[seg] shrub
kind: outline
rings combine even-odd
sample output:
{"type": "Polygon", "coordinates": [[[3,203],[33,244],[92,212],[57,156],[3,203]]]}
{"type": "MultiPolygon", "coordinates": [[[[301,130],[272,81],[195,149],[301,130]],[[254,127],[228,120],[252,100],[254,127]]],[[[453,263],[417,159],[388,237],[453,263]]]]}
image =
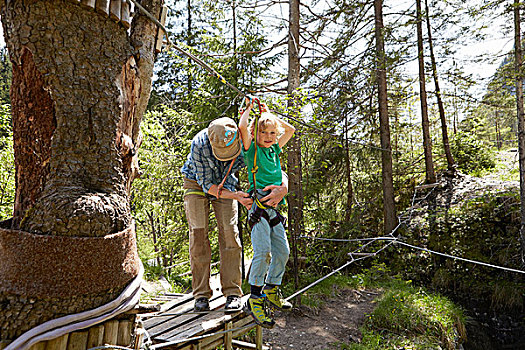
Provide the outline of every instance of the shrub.
{"type": "Polygon", "coordinates": [[[473,135],[459,132],[453,137],[450,144],[452,154],[457,164],[459,170],[469,174],[475,173],[494,168],[496,164],[492,150],[481,141],[475,138],[473,135]]]}

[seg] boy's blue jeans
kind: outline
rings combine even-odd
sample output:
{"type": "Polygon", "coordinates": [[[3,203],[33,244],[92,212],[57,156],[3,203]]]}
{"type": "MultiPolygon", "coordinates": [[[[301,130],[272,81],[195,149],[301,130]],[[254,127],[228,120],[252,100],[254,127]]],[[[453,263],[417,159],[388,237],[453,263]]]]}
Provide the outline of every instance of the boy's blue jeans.
{"type": "MultiPolygon", "coordinates": [[[[259,222],[253,226],[251,233],[251,239],[254,253],[249,278],[249,285],[262,286],[265,282],[270,284],[281,285],[282,279],[289,256],[290,250],[284,226],[280,223],[274,227],[270,227],[269,222],[262,217],[259,222]]],[[[276,211],[272,208],[265,209],[269,215],[272,220],[276,215],[276,211]]],[[[255,210],[256,204],[254,203],[248,214],[249,216],[255,210]]]]}

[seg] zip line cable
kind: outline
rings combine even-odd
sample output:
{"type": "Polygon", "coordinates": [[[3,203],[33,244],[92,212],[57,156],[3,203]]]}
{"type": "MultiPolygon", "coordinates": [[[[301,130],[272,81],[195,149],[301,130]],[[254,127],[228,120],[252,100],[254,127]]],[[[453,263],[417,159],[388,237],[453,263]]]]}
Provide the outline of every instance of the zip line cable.
{"type": "MultiPolygon", "coordinates": [[[[183,49],[171,41],[167,30],[157,19],[136,0],[131,0],[134,4],[142,13],[162,30],[165,34],[168,47],[172,47],[181,53],[193,60],[209,72],[215,76],[223,83],[238,93],[235,99],[240,95],[244,97],[249,98],[248,94],[244,92],[229,82],[219,73],[208,64],[189,52],[183,49]]],[[[280,113],[276,113],[298,123],[304,126],[312,129],[316,131],[330,135],[334,137],[339,137],[326,131],[292,117],[286,114],[280,113]]],[[[348,141],[355,144],[392,153],[394,151],[387,149],[385,149],[379,146],[370,145],[357,141],[354,139],[349,139],[348,141]]],[[[232,104],[230,104],[229,109],[232,104]]]]}

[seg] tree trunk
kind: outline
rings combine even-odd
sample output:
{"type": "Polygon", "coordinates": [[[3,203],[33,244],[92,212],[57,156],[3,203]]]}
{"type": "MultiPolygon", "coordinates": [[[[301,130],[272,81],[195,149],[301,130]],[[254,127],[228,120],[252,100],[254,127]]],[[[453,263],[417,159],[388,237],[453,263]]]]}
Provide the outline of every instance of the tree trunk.
{"type": "Polygon", "coordinates": [[[427,103],[427,98],[424,66],[422,24],[421,0],[416,0],[417,22],[417,37],[419,73],[420,96],[422,119],[423,139],[423,143],[425,159],[426,179],[426,183],[436,183],[436,178],[433,164],[432,153],[432,145],[430,136],[430,132],[427,103]]]}
{"type": "Polygon", "coordinates": [[[348,123],[348,116],[345,116],[345,138],[344,136],[345,144],[345,168],[347,184],[347,194],[345,216],[345,222],[349,222],[351,217],[353,204],[353,189],[351,173],[350,155],[348,135],[349,130],[348,123]]]}
{"type": "Polygon", "coordinates": [[[442,137],[443,145],[447,161],[447,165],[449,172],[454,173],[455,171],[454,162],[450,147],[447,126],[447,122],[446,118],[440,89],[438,76],[437,71],[437,66],[434,54],[433,47],[433,43],[432,39],[430,22],[428,2],[425,0],[425,10],[429,47],[433,77],[435,85],[436,94],[440,119],[442,132],[442,137]]]}
{"type": "Polygon", "coordinates": [[[515,51],[516,99],[517,108],[518,130],[519,160],[520,174],[521,221],[520,230],[521,255],[522,261],[522,266],[525,265],[525,124],[523,98],[523,73],[522,66],[523,62],[522,57],[520,21],[520,4],[519,0],[514,0],[514,7],[515,51]]]}
{"type": "MultiPolygon", "coordinates": [[[[293,265],[295,284],[295,288],[299,287],[298,271],[299,269],[299,258],[297,237],[301,235],[303,220],[303,203],[302,180],[301,147],[301,138],[298,132],[296,136],[291,139],[288,144],[288,164],[289,186],[289,230],[292,243],[293,265]]],[[[297,116],[299,103],[297,99],[296,91],[300,83],[299,38],[299,22],[300,18],[299,7],[299,0],[290,0],[289,17],[290,24],[288,42],[288,86],[287,90],[289,98],[288,101],[288,109],[290,114],[297,116]]]]}
{"type": "Polygon", "coordinates": [[[381,142],[382,154],[382,175],[383,195],[384,217],[384,233],[388,235],[394,230],[397,225],[397,220],[395,207],[393,181],[392,158],[387,98],[386,61],[386,56],[384,47],[382,3],[382,0],[374,0],[375,19],[376,53],[377,59],[376,68],[377,72],[378,94],[381,142]]]}
{"type": "MultiPolygon", "coordinates": [[[[140,144],[139,125],[149,98],[154,57],[155,25],[140,14],[135,14],[129,36],[124,27],[105,16],[74,2],[62,0],[44,1],[13,0],[1,4],[1,15],[5,37],[13,68],[13,79],[11,92],[16,180],[15,206],[10,229],[49,237],[104,237],[128,229],[132,224],[128,195],[132,181],[138,174],[135,151],[140,144]]],[[[69,293],[28,295],[8,293],[0,282],[0,305],[6,306],[0,312],[1,340],[12,340],[27,330],[50,319],[95,308],[114,299],[130,281],[125,282],[103,291],[92,285],[93,291],[78,294],[75,284],[70,285],[69,293]],[[27,310],[18,314],[14,310],[27,310]]],[[[160,0],[152,0],[141,3],[157,16],[160,10],[160,0]]],[[[58,245],[54,253],[57,261],[68,258],[68,251],[61,251],[58,245]]],[[[85,251],[85,260],[94,260],[101,252],[85,251]]],[[[78,274],[89,273],[82,270],[83,261],[71,261],[72,265],[78,266],[78,274]]],[[[112,251],[103,252],[111,257],[112,251]]],[[[35,255],[34,260],[43,258],[35,255]]]]}

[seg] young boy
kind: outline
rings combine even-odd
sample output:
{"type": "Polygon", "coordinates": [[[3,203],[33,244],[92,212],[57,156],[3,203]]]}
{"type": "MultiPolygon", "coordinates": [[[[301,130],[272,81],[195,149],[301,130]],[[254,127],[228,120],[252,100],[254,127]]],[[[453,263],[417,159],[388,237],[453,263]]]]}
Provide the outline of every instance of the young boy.
{"type": "MultiPolygon", "coordinates": [[[[250,224],[252,224],[251,238],[254,252],[249,279],[249,283],[251,287],[251,295],[247,302],[246,308],[258,324],[271,329],[276,322],[266,313],[264,306],[265,297],[274,307],[285,310],[291,309],[292,305],[282,298],[279,288],[290,252],[282,217],[274,208],[267,206],[256,200],[249,211],[250,224]]],[[[241,117],[239,124],[239,129],[243,146],[243,154],[248,170],[250,189],[259,200],[269,192],[263,190],[268,186],[282,184],[282,174],[279,156],[282,147],[290,140],[295,130],[293,126],[269,113],[266,106],[262,105],[262,112],[257,127],[254,119],[248,128],[248,118],[253,105],[248,98],[246,102],[247,107],[241,117]],[[255,166],[256,172],[252,172],[255,166]]]]}

